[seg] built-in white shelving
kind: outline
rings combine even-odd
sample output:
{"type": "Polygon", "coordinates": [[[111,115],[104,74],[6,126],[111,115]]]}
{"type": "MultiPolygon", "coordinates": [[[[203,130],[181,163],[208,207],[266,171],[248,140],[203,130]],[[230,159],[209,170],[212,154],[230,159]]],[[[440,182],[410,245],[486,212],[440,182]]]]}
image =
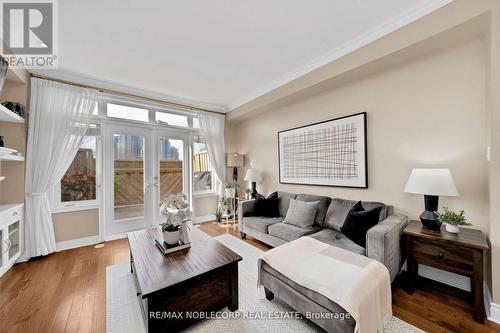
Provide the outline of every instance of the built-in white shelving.
{"type": "Polygon", "coordinates": [[[0,161],[24,161],[24,156],[15,155],[1,154],[0,155],[0,161]]]}
{"type": "Polygon", "coordinates": [[[15,113],[11,111],[7,108],[0,104],[0,121],[18,123],[24,123],[24,119],[15,113]]]}

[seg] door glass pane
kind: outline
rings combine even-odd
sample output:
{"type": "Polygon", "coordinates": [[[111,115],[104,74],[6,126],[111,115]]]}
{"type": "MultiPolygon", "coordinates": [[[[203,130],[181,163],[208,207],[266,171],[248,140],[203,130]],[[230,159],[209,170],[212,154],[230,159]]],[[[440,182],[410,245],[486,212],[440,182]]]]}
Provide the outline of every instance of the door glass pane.
{"type": "Polygon", "coordinates": [[[144,216],[144,137],[125,134],[113,134],[114,156],[114,206],[115,220],[134,218],[144,216]]]}
{"type": "Polygon", "coordinates": [[[9,225],[8,230],[8,237],[10,245],[9,252],[9,260],[13,258],[20,250],[20,238],[19,221],[18,221],[9,225]]]}
{"type": "Polygon", "coordinates": [[[166,197],[170,194],[178,193],[183,191],[183,168],[184,144],[183,140],[177,139],[172,139],[161,137],[159,146],[160,152],[159,154],[160,158],[160,180],[159,184],[160,190],[160,200],[166,197]]]}

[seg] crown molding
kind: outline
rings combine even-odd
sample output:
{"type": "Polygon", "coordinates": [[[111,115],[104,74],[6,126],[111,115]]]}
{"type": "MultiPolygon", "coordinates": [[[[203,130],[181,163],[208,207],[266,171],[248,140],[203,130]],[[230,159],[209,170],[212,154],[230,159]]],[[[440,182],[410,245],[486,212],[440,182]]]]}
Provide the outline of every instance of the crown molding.
{"type": "Polygon", "coordinates": [[[107,90],[115,91],[120,93],[131,94],[154,99],[168,103],[182,104],[188,107],[193,107],[218,112],[225,113],[228,111],[227,107],[223,105],[196,101],[168,94],[157,93],[153,91],[145,90],[111,81],[106,81],[89,76],[85,76],[68,71],[56,70],[29,70],[30,73],[33,74],[66,81],[73,82],[79,84],[93,86],[107,90]]]}
{"type": "Polygon", "coordinates": [[[228,112],[233,110],[255,99],[319,68],[348,54],[416,20],[452,2],[454,0],[437,0],[432,2],[415,6],[365,32],[357,37],[322,55],[269,83],[262,86],[245,96],[234,101],[227,106],[228,112]]]}

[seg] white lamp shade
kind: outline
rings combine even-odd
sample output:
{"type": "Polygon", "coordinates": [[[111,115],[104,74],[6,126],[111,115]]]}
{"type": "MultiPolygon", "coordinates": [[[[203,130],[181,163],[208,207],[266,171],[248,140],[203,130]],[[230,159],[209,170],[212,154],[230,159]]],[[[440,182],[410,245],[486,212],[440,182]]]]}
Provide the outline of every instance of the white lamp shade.
{"type": "Polygon", "coordinates": [[[413,169],[403,192],[427,195],[444,196],[458,196],[459,194],[452,177],[451,173],[449,169],[413,169]]]}
{"type": "Polygon", "coordinates": [[[248,169],[246,172],[244,179],[246,181],[254,182],[258,182],[262,181],[262,179],[260,171],[256,169],[248,169]]]}

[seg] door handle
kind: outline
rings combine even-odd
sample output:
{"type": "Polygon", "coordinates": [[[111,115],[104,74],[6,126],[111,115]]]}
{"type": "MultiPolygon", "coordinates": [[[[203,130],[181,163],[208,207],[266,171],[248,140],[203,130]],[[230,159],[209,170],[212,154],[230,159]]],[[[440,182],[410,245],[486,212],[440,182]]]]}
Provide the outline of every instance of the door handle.
{"type": "Polygon", "coordinates": [[[10,250],[11,246],[11,241],[8,239],[7,239],[3,242],[6,244],[6,248],[4,252],[6,253],[10,250]]]}
{"type": "Polygon", "coordinates": [[[154,187],[158,187],[158,183],[154,183],[154,187]]]}

